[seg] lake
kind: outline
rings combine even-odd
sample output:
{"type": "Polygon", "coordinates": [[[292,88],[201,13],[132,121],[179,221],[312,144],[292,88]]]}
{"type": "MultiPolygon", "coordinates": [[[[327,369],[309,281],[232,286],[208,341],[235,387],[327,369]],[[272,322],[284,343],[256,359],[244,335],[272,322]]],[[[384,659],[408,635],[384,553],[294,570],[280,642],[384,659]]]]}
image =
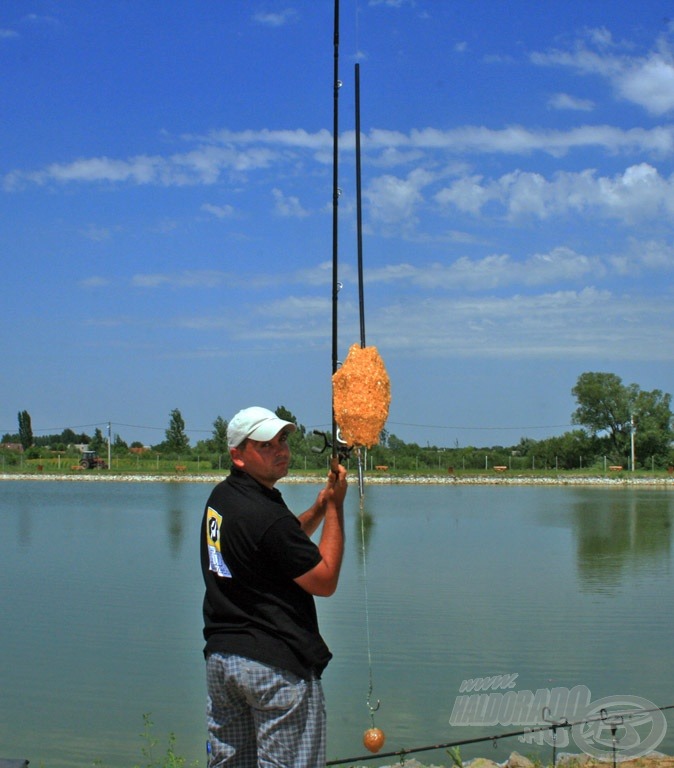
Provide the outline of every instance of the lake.
{"type": "MultiPolygon", "coordinates": [[[[674,704],[672,663],[674,576],[672,551],[673,493],[665,489],[543,486],[366,485],[363,514],[355,485],[347,496],[347,549],[338,593],[317,601],[323,633],[335,656],[323,677],[329,713],[329,761],[363,755],[362,732],[370,723],[370,706],[380,705],[373,717],[388,737],[383,751],[418,748],[520,730],[511,711],[502,710],[497,724],[468,697],[495,676],[506,676],[480,692],[492,710],[514,690],[544,703],[549,692],[580,691],[589,703],[644,700],[662,708],[674,704]]],[[[120,768],[147,763],[141,752],[144,714],[152,719],[156,756],[166,751],[168,733],[175,733],[177,753],[205,766],[205,689],[201,626],[202,587],[198,555],[199,522],[211,485],[200,483],[8,482],[0,482],[0,590],[3,608],[0,635],[0,757],[23,757],[51,768],[99,765],[120,768]]],[[[463,758],[481,755],[502,761],[513,750],[551,760],[551,746],[539,737],[505,739],[461,748],[463,758]]],[[[302,512],[316,496],[317,484],[280,484],[289,507],[302,512]]],[[[674,730],[668,710],[659,751],[674,753],[674,730]]],[[[443,749],[413,755],[424,764],[451,764],[443,749]]],[[[396,760],[378,758],[367,765],[396,764],[396,760]]],[[[564,751],[581,752],[572,739],[564,751]]],[[[568,730],[558,731],[560,748],[568,730]]]]}

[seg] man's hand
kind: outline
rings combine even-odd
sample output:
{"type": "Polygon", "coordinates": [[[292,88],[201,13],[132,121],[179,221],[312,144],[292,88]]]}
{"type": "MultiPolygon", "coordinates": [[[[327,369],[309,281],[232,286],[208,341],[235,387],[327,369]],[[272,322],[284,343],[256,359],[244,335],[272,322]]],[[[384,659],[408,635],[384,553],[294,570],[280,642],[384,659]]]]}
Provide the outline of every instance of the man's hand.
{"type": "Polygon", "coordinates": [[[338,463],[336,470],[331,469],[326,485],[320,492],[313,508],[314,513],[311,518],[301,519],[309,515],[310,509],[300,518],[305,529],[309,529],[309,521],[314,522],[318,517],[323,517],[323,528],[318,546],[322,559],[315,567],[295,580],[297,584],[312,595],[321,596],[330,596],[336,591],[344,550],[344,527],[343,504],[347,489],[347,473],[344,467],[338,463]]]}
{"type": "Polygon", "coordinates": [[[347,470],[339,462],[338,457],[333,457],[325,488],[319,494],[318,500],[320,504],[324,505],[331,502],[338,506],[343,506],[344,499],[348,488],[347,479],[347,470]]]}

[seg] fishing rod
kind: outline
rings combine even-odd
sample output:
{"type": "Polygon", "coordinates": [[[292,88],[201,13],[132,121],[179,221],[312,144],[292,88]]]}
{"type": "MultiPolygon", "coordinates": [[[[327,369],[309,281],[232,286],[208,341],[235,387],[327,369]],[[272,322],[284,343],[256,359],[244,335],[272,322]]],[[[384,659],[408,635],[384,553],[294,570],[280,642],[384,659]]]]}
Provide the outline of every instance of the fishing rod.
{"type": "MultiPolygon", "coordinates": [[[[341,193],[339,186],[339,93],[342,83],[339,77],[339,0],[334,0],[333,53],[333,169],[332,192],[332,376],[337,372],[339,365],[338,338],[338,295],[342,285],[339,280],[338,216],[339,200],[341,193]]],[[[314,447],[314,452],[321,453],[331,447],[331,470],[336,472],[338,463],[349,455],[349,447],[340,440],[333,400],[332,405],[332,437],[331,442],[325,433],[315,429],[313,433],[322,436],[324,444],[321,448],[314,447]]]]}
{"type": "MultiPolygon", "coordinates": [[[[332,311],[332,375],[334,376],[339,366],[338,337],[338,295],[342,285],[339,280],[338,216],[339,200],[340,195],[338,166],[339,156],[339,91],[342,85],[339,75],[339,0],[334,0],[333,51],[333,167],[332,190],[332,295],[331,299],[332,311]]],[[[348,447],[339,440],[339,434],[333,400],[331,404],[332,422],[332,437],[329,441],[327,433],[315,429],[313,433],[323,438],[323,446],[311,448],[317,454],[331,448],[331,470],[336,473],[338,463],[346,458],[349,452],[348,447]]]]}
{"type": "MultiPolygon", "coordinates": [[[[355,83],[355,138],[357,221],[357,259],[359,302],[360,336],[360,344],[362,349],[366,348],[365,331],[363,259],[362,224],[361,158],[360,96],[360,67],[356,62],[354,75],[355,83]]],[[[362,501],[364,494],[364,472],[363,459],[359,448],[357,452],[357,461],[359,494],[362,501]]]]}
{"type": "MultiPolygon", "coordinates": [[[[333,83],[333,166],[332,217],[332,375],[336,373],[338,366],[338,294],[341,287],[338,272],[338,203],[340,192],[338,180],[339,131],[339,91],[342,84],[339,78],[339,0],[334,1],[334,11],[333,58],[334,62],[333,83]]],[[[336,419],[333,402],[332,407],[332,465],[334,470],[339,459],[336,419]]]]}
{"type": "Polygon", "coordinates": [[[355,63],[355,137],[356,159],[356,186],[357,208],[357,256],[359,299],[360,333],[361,348],[365,348],[366,344],[365,333],[364,294],[363,261],[362,216],[361,169],[361,138],[360,115],[360,68],[358,63],[355,63]]]}
{"type": "MultiPolygon", "coordinates": [[[[452,750],[460,747],[482,743],[492,743],[495,748],[498,741],[515,737],[527,736],[548,731],[555,733],[557,729],[572,729],[583,725],[601,722],[612,726],[616,719],[637,717],[641,717],[645,714],[670,710],[674,709],[674,705],[609,713],[603,708],[598,715],[573,721],[564,720],[546,725],[530,727],[520,730],[472,738],[450,742],[440,743],[407,749],[402,749],[395,751],[381,752],[376,755],[363,755],[335,760],[327,761],[325,766],[333,766],[389,757],[399,757],[403,762],[407,755],[443,749],[452,750]]],[[[556,766],[556,746],[553,744],[553,768],[556,766]]],[[[615,768],[615,745],[614,747],[614,768],[615,768]]],[[[544,707],[543,715],[547,714],[544,707]]]]}

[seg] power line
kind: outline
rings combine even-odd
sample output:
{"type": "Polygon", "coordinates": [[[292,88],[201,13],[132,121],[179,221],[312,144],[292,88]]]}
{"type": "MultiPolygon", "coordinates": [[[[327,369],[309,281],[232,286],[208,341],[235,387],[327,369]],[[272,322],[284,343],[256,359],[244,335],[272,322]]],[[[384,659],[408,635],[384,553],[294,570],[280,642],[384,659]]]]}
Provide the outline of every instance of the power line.
{"type": "Polygon", "coordinates": [[[489,431],[496,430],[505,431],[510,430],[514,431],[552,429],[567,428],[579,425],[569,424],[547,425],[525,426],[465,426],[443,425],[434,425],[398,422],[387,422],[393,426],[400,426],[431,429],[462,430],[476,430],[489,431]]]}

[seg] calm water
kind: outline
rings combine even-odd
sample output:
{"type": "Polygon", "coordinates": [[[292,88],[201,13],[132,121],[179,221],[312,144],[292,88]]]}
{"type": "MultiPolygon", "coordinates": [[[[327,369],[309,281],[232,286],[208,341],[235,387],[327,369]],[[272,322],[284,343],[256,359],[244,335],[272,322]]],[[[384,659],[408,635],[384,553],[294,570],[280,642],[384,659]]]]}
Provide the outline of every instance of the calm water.
{"type": "MultiPolygon", "coordinates": [[[[375,721],[387,734],[386,749],[411,748],[499,733],[515,728],[450,726],[448,722],[463,679],[517,673],[518,690],[587,685],[593,700],[615,695],[641,696],[660,706],[674,705],[672,531],[674,496],[666,490],[455,486],[367,486],[363,527],[355,487],[350,488],[347,516],[348,544],[340,588],[333,598],[318,600],[323,632],[335,655],[324,677],[329,713],[329,759],[362,755],[361,732],[369,725],[368,688],[372,670],[372,702],[382,702],[375,721]],[[368,662],[368,617],[371,667],[368,662]]],[[[91,766],[95,760],[110,768],[128,768],[141,762],[143,714],[150,714],[162,752],[169,732],[176,733],[178,753],[205,765],[204,686],[200,611],[202,590],[198,559],[198,530],[207,484],[14,482],[0,482],[0,757],[25,757],[48,768],[91,766]]],[[[532,755],[539,749],[514,741],[462,749],[464,758],[480,754],[502,759],[513,749],[532,755]]],[[[283,496],[296,512],[308,507],[319,488],[315,485],[282,485],[283,496]]],[[[450,763],[444,751],[417,755],[424,763],[450,763]]],[[[659,749],[674,753],[674,721],[659,749]]],[[[539,753],[550,760],[549,746],[539,753]]]]}

